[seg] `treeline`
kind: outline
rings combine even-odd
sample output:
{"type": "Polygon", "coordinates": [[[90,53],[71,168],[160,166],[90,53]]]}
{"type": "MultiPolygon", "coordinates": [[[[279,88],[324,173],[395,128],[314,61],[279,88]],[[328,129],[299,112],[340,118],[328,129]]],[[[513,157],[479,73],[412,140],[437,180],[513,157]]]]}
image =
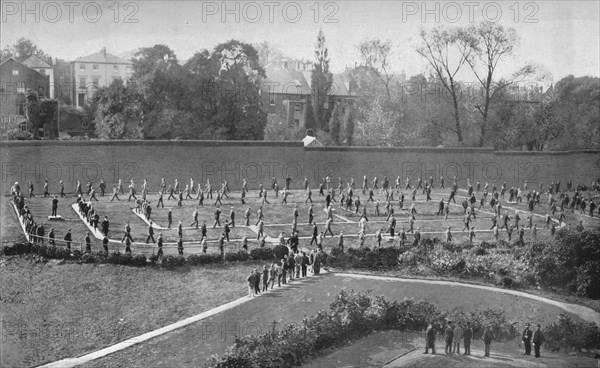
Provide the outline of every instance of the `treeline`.
{"type": "Polygon", "coordinates": [[[256,50],[252,45],[233,40],[216,46],[212,51],[202,50],[181,66],[173,51],[168,46],[160,45],[142,49],[135,55],[132,77],[125,82],[116,78],[110,85],[97,90],[90,104],[95,113],[95,134],[102,139],[185,139],[262,140],[267,115],[260,109],[260,83],[264,75],[256,50]]]}
{"type": "Polygon", "coordinates": [[[515,65],[513,52],[519,43],[519,38],[515,30],[495,23],[484,22],[478,25],[466,27],[437,27],[414,36],[414,49],[429,66],[429,73],[414,76],[406,80],[391,72],[390,65],[395,56],[392,41],[366,40],[357,46],[362,59],[362,65],[352,71],[355,90],[358,94],[356,124],[353,143],[360,145],[399,146],[485,146],[500,149],[551,150],[600,147],[600,78],[567,76],[553,86],[550,75],[540,66],[528,64],[520,66],[512,75],[500,78],[496,69],[503,64],[515,65]]]}

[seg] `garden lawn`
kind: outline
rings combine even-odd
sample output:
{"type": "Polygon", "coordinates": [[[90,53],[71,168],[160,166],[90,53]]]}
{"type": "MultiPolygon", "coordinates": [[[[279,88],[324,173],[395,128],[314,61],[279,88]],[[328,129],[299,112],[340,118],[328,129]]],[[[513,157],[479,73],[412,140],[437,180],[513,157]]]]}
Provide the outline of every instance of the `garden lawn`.
{"type": "Polygon", "coordinates": [[[241,297],[247,293],[245,278],[249,268],[262,266],[262,263],[250,262],[242,264],[209,265],[177,269],[173,271],[154,267],[136,267],[107,264],[76,264],[51,261],[44,265],[34,263],[19,257],[1,257],[0,264],[3,328],[2,367],[26,367],[84,354],[184,319],[241,297]]]}
{"type": "Polygon", "coordinates": [[[507,319],[523,325],[527,322],[538,322],[546,325],[556,320],[557,316],[565,311],[556,307],[530,299],[497,292],[493,292],[460,286],[426,285],[418,283],[357,279],[345,276],[326,275],[294,283],[284,288],[278,288],[274,291],[201,321],[146,342],[86,364],[82,367],[167,367],[199,367],[213,354],[221,354],[233,343],[236,335],[258,334],[266,332],[272,328],[273,321],[277,321],[277,326],[300,322],[304,316],[311,316],[321,309],[328,309],[330,304],[341,290],[371,291],[375,295],[382,295],[391,300],[401,300],[406,297],[418,299],[426,299],[443,309],[469,311],[490,309],[504,310],[507,319]]]}

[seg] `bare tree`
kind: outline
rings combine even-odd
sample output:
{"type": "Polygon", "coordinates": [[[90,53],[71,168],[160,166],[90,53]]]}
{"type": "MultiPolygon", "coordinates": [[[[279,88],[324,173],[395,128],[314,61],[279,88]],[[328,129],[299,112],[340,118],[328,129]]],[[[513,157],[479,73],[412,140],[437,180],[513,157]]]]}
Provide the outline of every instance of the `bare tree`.
{"type": "Polygon", "coordinates": [[[360,43],[357,47],[362,57],[364,63],[370,70],[384,85],[388,98],[391,98],[390,85],[393,75],[390,70],[390,60],[392,53],[392,44],[390,40],[383,41],[376,39],[372,39],[370,40],[366,40],[360,43]]]}
{"type": "Polygon", "coordinates": [[[459,143],[463,142],[462,130],[459,111],[460,83],[456,80],[457,75],[470,56],[471,48],[462,44],[468,39],[462,36],[463,31],[459,28],[449,28],[437,27],[428,32],[423,29],[420,33],[420,42],[416,47],[417,53],[426,59],[432,68],[444,88],[451,96],[454,109],[454,120],[455,126],[452,128],[444,127],[456,133],[459,143]],[[467,51],[463,54],[461,50],[467,51]]]}
{"type": "Polygon", "coordinates": [[[505,28],[499,24],[485,21],[476,26],[472,26],[460,32],[461,42],[457,43],[461,51],[462,56],[470,67],[481,87],[482,98],[475,103],[475,110],[481,115],[479,144],[480,148],[485,144],[489,113],[492,102],[501,91],[535,72],[533,67],[523,67],[509,78],[494,82],[494,73],[500,60],[512,54],[519,42],[519,38],[514,28],[505,28]]]}

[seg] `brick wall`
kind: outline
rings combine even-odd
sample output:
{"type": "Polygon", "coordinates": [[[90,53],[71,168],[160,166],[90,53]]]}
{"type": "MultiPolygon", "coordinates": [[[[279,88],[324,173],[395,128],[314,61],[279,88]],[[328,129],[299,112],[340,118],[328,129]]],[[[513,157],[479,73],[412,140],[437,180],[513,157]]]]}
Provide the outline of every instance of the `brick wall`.
{"type": "Polygon", "coordinates": [[[148,179],[151,190],[156,190],[162,176],[171,184],[176,178],[185,185],[192,176],[196,183],[210,178],[214,188],[225,178],[232,188],[239,188],[243,177],[248,178],[250,186],[256,188],[261,183],[268,185],[271,177],[276,176],[281,184],[287,175],[294,180],[292,187],[300,187],[305,176],[313,183],[328,175],[336,186],[339,175],[346,182],[353,176],[358,186],[366,174],[370,182],[375,175],[382,179],[386,175],[392,184],[398,175],[404,180],[409,175],[413,180],[420,175],[427,179],[432,175],[437,183],[441,175],[449,180],[456,175],[463,186],[468,177],[481,183],[517,185],[528,179],[530,186],[542,181],[546,187],[552,180],[560,179],[564,184],[570,178],[574,184],[578,182],[589,184],[592,179],[600,176],[600,151],[577,151],[542,153],[522,152],[495,152],[489,149],[382,148],[304,148],[301,143],[254,142],[182,141],[39,142],[4,142],[0,153],[1,173],[1,193],[8,194],[13,183],[18,180],[23,188],[28,181],[33,181],[36,191],[40,193],[45,179],[49,182],[51,191],[58,189],[58,180],[63,180],[67,192],[73,192],[78,179],[84,187],[88,180],[97,183],[102,177],[109,187],[121,178],[126,186],[131,178],[140,186],[144,178],[148,179]]]}

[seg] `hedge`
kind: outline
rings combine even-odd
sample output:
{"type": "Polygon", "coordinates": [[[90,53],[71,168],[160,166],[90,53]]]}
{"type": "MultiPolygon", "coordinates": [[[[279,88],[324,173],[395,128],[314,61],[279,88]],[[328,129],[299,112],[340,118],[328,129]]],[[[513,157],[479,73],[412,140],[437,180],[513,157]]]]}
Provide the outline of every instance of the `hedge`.
{"type": "Polygon", "coordinates": [[[89,253],[82,253],[78,250],[74,250],[70,252],[66,248],[40,244],[26,243],[15,243],[14,245],[4,246],[3,251],[6,256],[12,256],[27,255],[35,257],[36,262],[45,262],[49,259],[55,259],[68,260],[81,263],[106,263],[142,267],[148,265],[158,265],[168,268],[178,267],[186,264],[194,266],[209,264],[217,264],[225,262],[241,262],[250,260],[257,261],[269,261],[273,262],[277,261],[276,254],[282,250],[266,247],[252,249],[249,253],[243,250],[236,252],[226,252],[223,257],[221,254],[192,254],[186,257],[182,256],[166,255],[160,261],[156,255],[154,255],[148,258],[142,254],[137,254],[133,255],[124,253],[114,252],[107,254],[103,252],[89,253]]]}

